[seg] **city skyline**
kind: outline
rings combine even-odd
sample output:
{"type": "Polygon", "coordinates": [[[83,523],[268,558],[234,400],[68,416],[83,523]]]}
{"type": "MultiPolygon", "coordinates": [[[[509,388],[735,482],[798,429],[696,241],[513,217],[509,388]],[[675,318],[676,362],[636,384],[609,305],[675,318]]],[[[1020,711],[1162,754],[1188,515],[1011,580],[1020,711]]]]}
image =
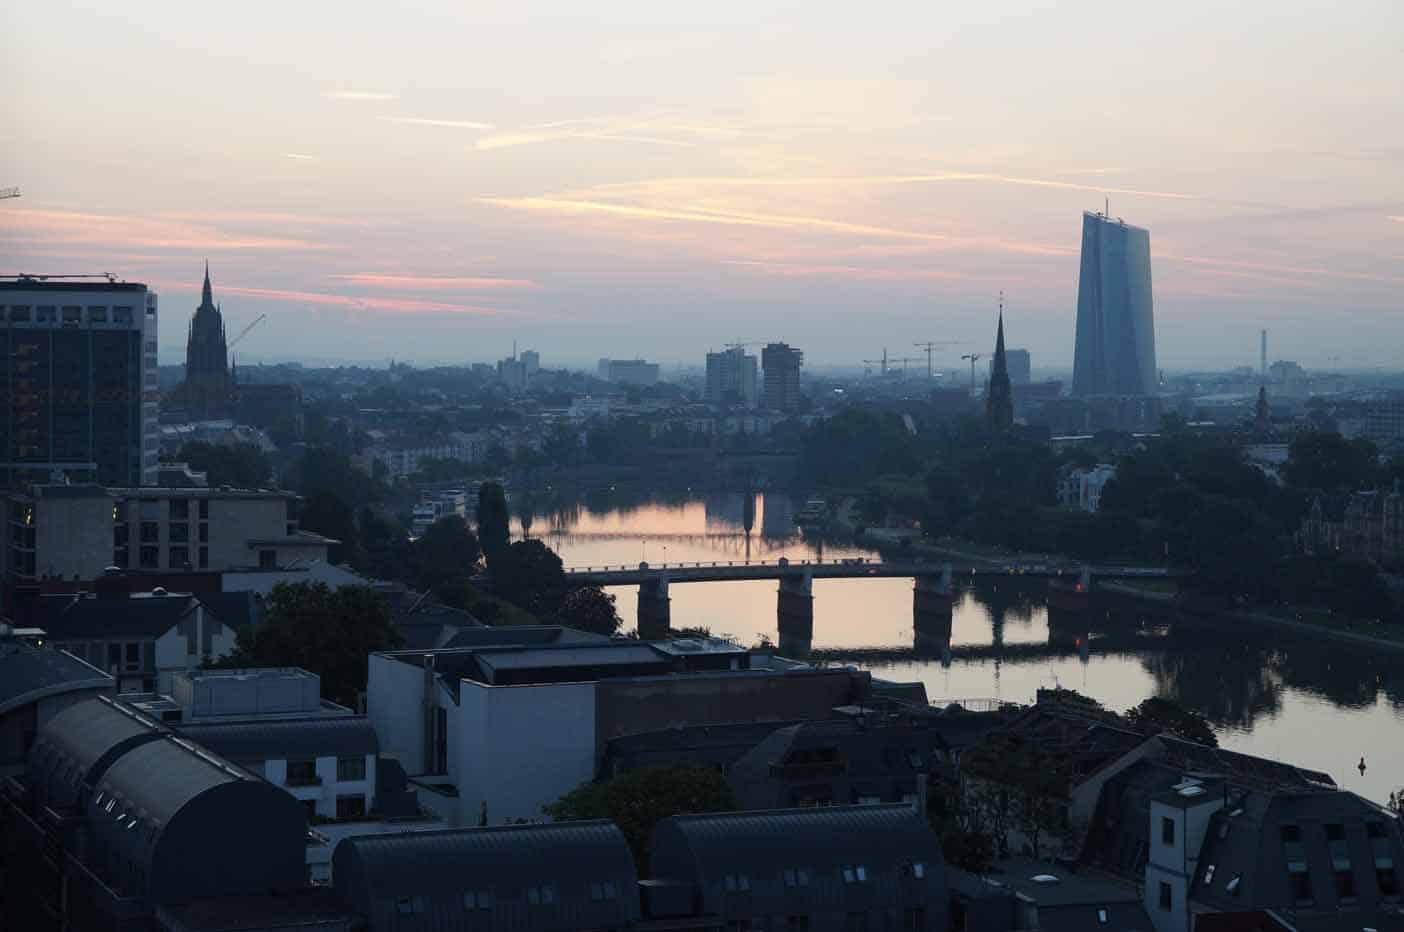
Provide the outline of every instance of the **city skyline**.
{"type": "MultiPolygon", "coordinates": [[[[1006,4],[909,11],[889,19],[853,22],[850,10],[719,5],[700,15],[620,3],[586,22],[561,5],[405,10],[387,22],[366,12],[254,6],[228,23],[179,5],[149,2],[110,16],[45,3],[11,11],[1,72],[12,92],[0,103],[14,142],[4,182],[24,191],[0,209],[0,266],[6,272],[112,272],[163,293],[170,308],[194,308],[204,259],[211,261],[231,330],[270,314],[240,347],[240,359],[483,361],[503,357],[514,338],[578,368],[620,354],[684,364],[730,340],[794,342],[812,366],[855,365],[889,347],[936,339],[987,345],[993,293],[1009,294],[1009,336],[1041,369],[1072,366],[1079,214],[1102,207],[1155,234],[1158,360],[1163,369],[1256,365],[1258,331],[1270,329],[1272,357],[1343,368],[1388,365],[1404,331],[1397,294],[1404,281],[1404,105],[1381,76],[1397,74],[1404,11],[1376,2],[1349,11],[1186,3],[1147,23],[1111,3],[1029,11],[1006,4]]],[[[181,327],[160,334],[161,362],[179,363],[181,327]]]]}

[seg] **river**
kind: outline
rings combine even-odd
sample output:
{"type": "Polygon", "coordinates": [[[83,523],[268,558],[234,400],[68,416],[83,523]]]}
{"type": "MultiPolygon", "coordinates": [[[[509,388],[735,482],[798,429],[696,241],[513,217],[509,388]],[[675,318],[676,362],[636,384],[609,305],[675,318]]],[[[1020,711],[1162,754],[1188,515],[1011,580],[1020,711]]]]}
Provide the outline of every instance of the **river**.
{"type": "MultiPolygon", "coordinates": [[[[1379,802],[1404,785],[1404,653],[1377,651],[1228,620],[1180,620],[1109,598],[1083,613],[1049,608],[1043,581],[1012,578],[962,586],[953,611],[949,644],[914,646],[911,579],[815,580],[813,650],[821,657],[855,662],[888,679],[924,682],[929,699],[1031,702],[1038,688],[1060,686],[1077,690],[1118,711],[1130,708],[1149,696],[1166,696],[1208,717],[1224,747],[1328,772],[1342,786],[1379,802]],[[1363,756],[1367,766],[1363,776],[1356,767],[1363,756]]],[[[608,490],[570,501],[533,504],[520,511],[526,531],[554,548],[567,566],[791,559],[878,558],[872,550],[809,539],[795,526],[796,501],[780,493],[655,496],[608,490]]],[[[670,586],[672,627],[698,626],[747,644],[777,639],[775,581],[685,583],[670,586]]],[[[627,629],[634,628],[638,600],[636,587],[611,588],[627,629]]]]}

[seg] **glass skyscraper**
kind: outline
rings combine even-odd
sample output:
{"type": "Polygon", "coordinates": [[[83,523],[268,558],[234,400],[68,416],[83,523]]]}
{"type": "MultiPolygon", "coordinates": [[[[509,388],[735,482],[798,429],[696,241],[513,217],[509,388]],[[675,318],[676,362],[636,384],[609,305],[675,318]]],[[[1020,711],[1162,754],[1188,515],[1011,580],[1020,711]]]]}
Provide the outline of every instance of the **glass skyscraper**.
{"type": "Polygon", "coordinates": [[[1080,396],[1128,396],[1156,394],[1158,385],[1153,314],[1149,236],[1148,231],[1102,214],[1084,213],[1076,327],[1073,394],[1080,396]]]}
{"type": "Polygon", "coordinates": [[[76,481],[126,487],[156,484],[158,466],[157,295],[142,284],[119,282],[98,283],[20,278],[0,282],[0,387],[5,397],[0,409],[0,483],[11,487],[29,481],[49,482],[57,473],[76,481]]]}

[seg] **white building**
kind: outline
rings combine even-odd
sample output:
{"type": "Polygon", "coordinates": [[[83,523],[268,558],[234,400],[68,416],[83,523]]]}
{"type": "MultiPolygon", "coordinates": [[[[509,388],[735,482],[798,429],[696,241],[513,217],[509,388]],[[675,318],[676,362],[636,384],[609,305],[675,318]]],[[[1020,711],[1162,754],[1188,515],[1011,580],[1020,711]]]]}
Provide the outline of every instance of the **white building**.
{"type": "Polygon", "coordinates": [[[557,627],[486,628],[461,631],[455,643],[478,644],[455,649],[386,652],[370,655],[368,713],[384,751],[400,761],[418,789],[420,802],[458,827],[541,817],[542,808],[596,775],[606,741],[619,735],[687,724],[828,717],[832,708],[861,700],[871,689],[869,674],[851,669],[818,669],[751,652],[718,639],[647,642],[607,639],[557,627]]]}
{"type": "Polygon", "coordinates": [[[1107,482],[1116,477],[1117,469],[1113,464],[1099,464],[1091,469],[1066,467],[1059,473],[1057,493],[1058,501],[1061,506],[1094,513],[1099,510],[1102,493],[1107,482]]]}
{"type": "Polygon", "coordinates": [[[658,364],[648,362],[642,359],[612,359],[604,358],[599,361],[597,375],[601,380],[619,384],[644,387],[654,385],[659,381],[660,368],[658,364]]]}

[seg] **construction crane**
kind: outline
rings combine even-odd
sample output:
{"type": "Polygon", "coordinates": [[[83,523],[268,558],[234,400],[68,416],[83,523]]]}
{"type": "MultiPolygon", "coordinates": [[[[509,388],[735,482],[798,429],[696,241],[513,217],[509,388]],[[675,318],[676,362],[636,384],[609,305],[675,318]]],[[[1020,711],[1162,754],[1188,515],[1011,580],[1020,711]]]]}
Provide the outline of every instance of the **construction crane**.
{"type": "Polygon", "coordinates": [[[888,369],[888,359],[887,348],[883,346],[882,357],[880,360],[861,360],[866,365],[876,365],[880,364],[881,368],[881,376],[885,377],[888,369]]]}
{"type": "Polygon", "coordinates": [[[17,187],[6,187],[4,188],[0,188],[0,199],[4,199],[17,198],[21,196],[21,190],[17,187]]]}
{"type": "Polygon", "coordinates": [[[269,316],[265,313],[262,314],[242,329],[233,339],[228,342],[226,349],[231,349],[259,324],[269,316]]]}
{"type": "Polygon", "coordinates": [[[946,347],[960,345],[960,341],[929,341],[925,342],[914,342],[914,346],[925,351],[927,364],[927,376],[928,380],[932,378],[932,358],[933,350],[939,347],[946,347]]]}
{"type": "Polygon", "coordinates": [[[971,365],[971,392],[974,393],[976,385],[975,378],[975,366],[977,361],[983,358],[982,354],[974,353],[960,356],[962,360],[969,360],[971,365]]]}

